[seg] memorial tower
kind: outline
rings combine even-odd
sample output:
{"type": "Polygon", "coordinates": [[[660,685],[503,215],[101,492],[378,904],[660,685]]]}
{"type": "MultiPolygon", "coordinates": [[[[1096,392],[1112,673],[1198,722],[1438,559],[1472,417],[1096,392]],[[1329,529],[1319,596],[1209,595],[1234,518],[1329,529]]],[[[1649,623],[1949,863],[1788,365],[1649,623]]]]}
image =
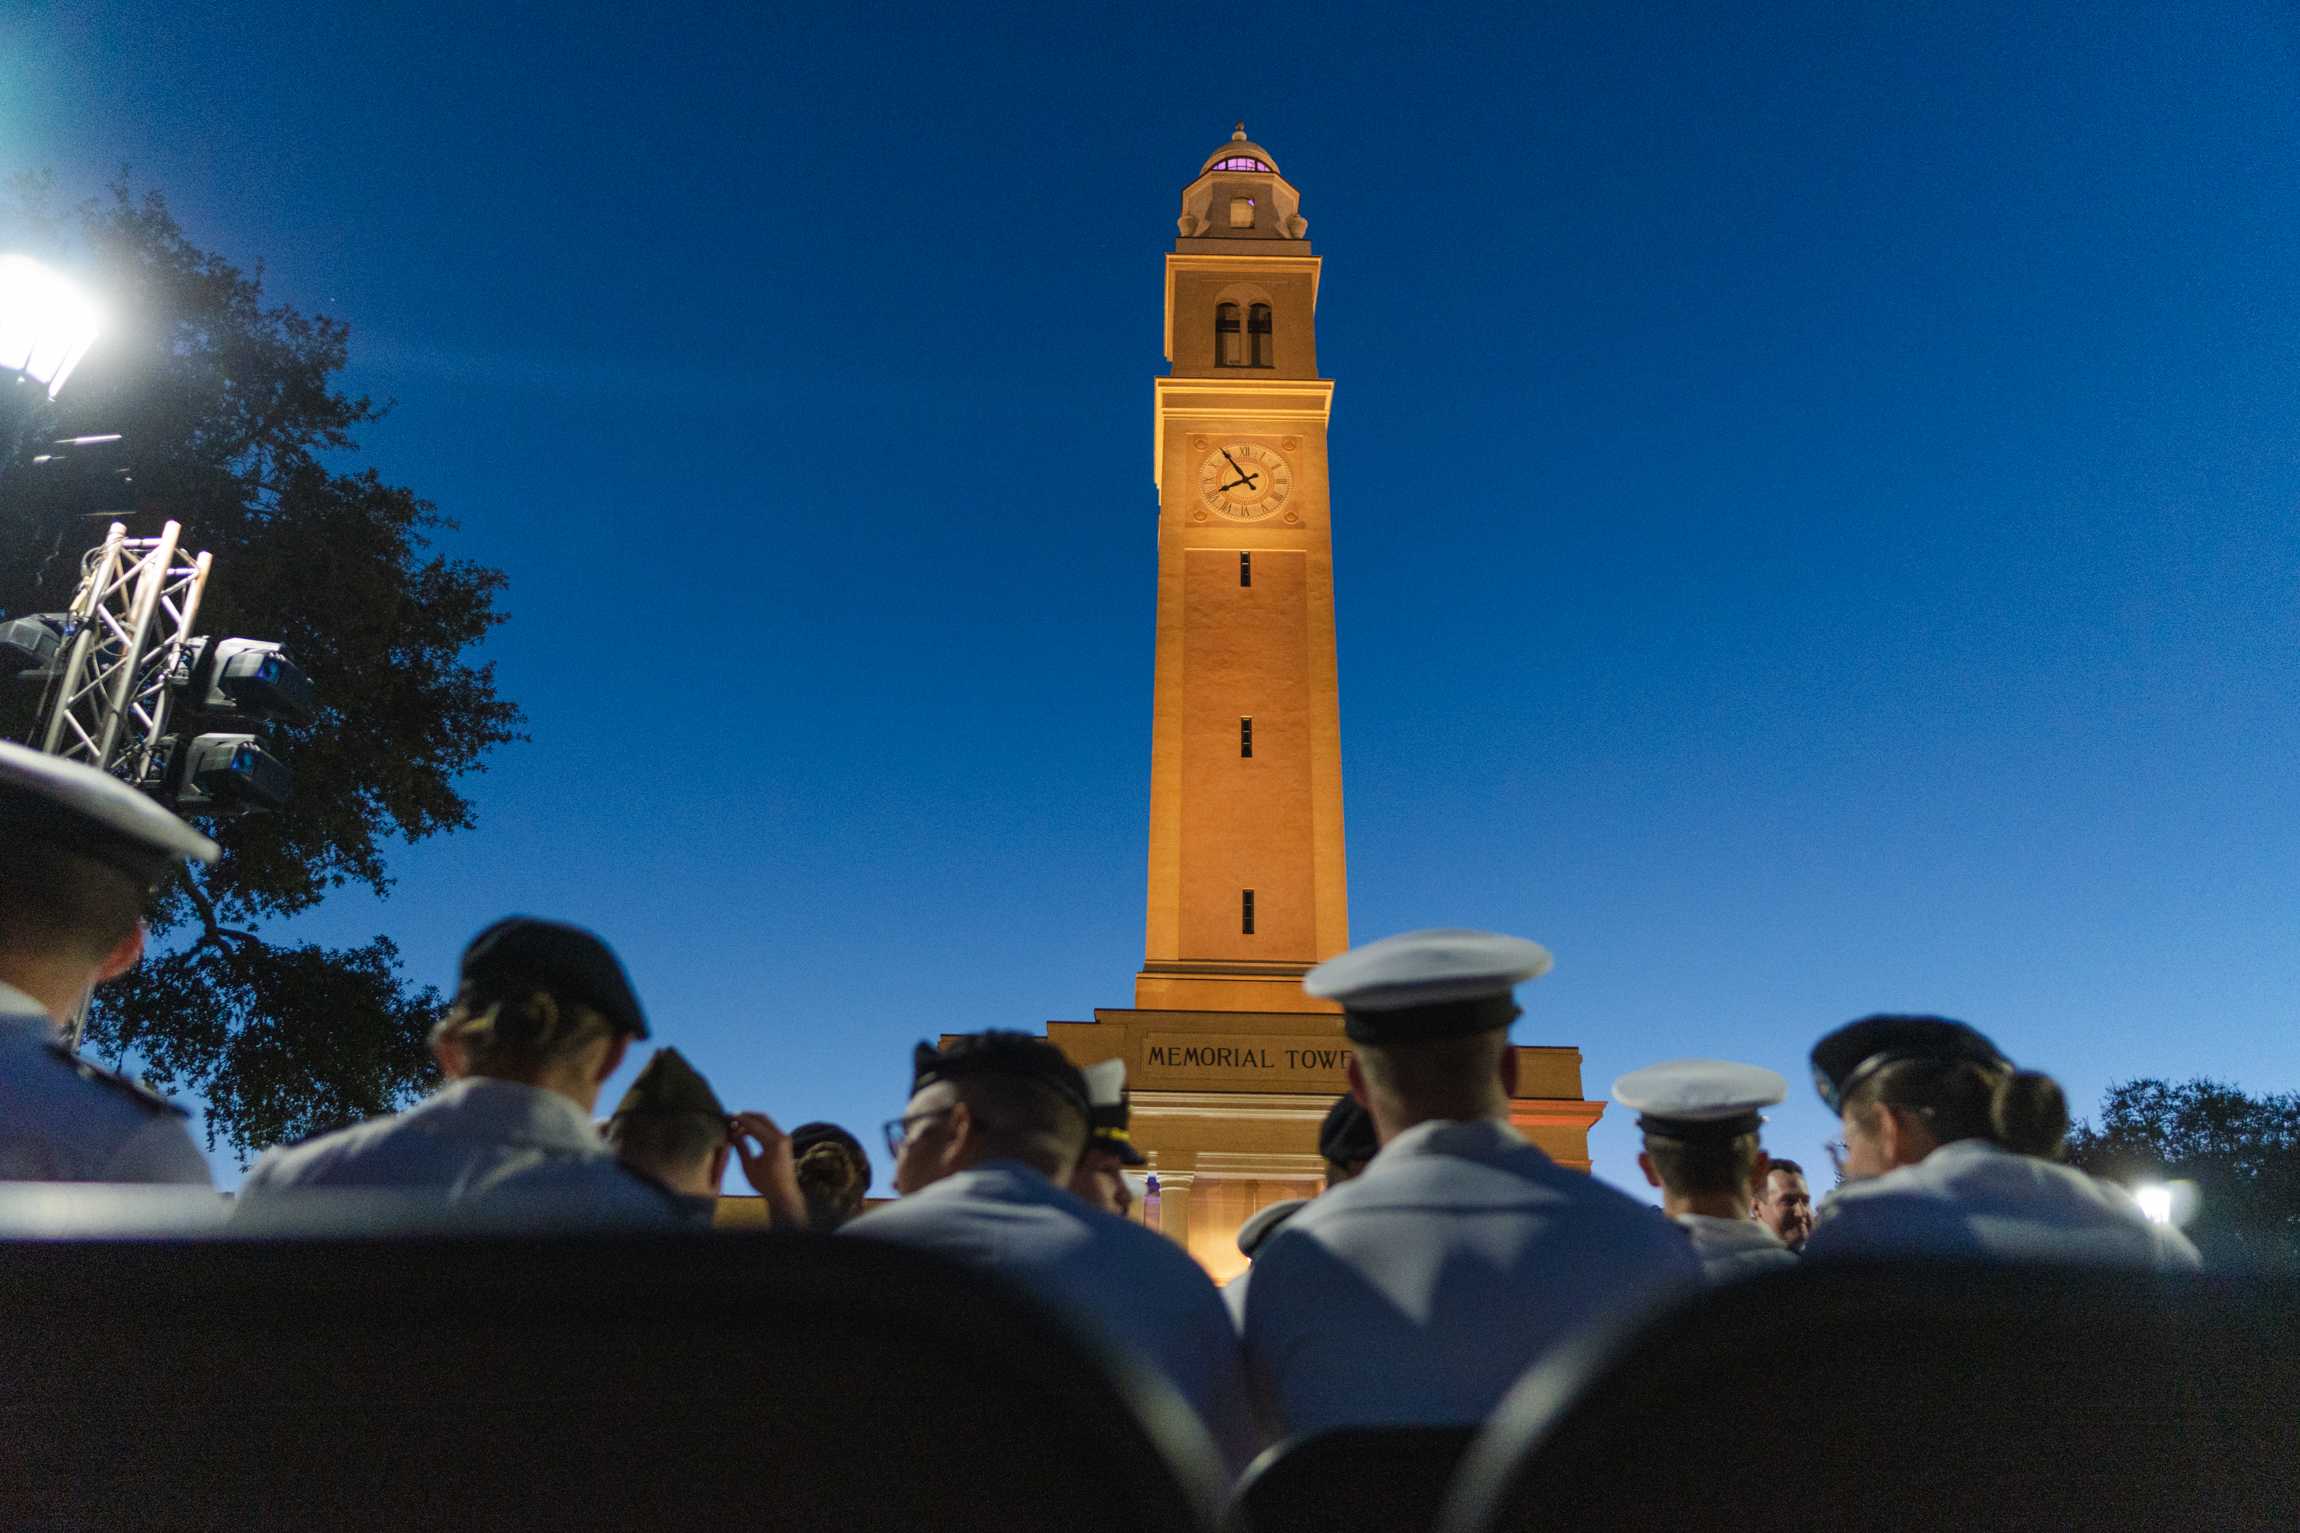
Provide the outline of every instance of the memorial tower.
{"type": "MultiPolygon", "coordinates": [[[[1335,384],[1319,375],[1315,326],[1320,272],[1294,186],[1240,124],[1183,190],[1177,237],[1164,262],[1164,351],[1171,370],[1154,382],[1153,459],[1159,518],[1145,953],[1131,1009],[1096,1009],[1094,1022],[1049,1022],[1047,1035],[1079,1064],[1124,1058],[1133,1101],[1133,1134],[1160,1186],[1151,1217],[1223,1281],[1245,1266],[1233,1236],[1247,1215],[1280,1198],[1313,1196],[1324,1184],[1315,1131],[1345,1081],[1349,1049],[1336,1008],[1301,991],[1303,973],[1348,946],[1328,429],[1335,384]]],[[[1522,1046],[1511,1122],[1562,1163],[1587,1169],[1587,1133],[1603,1106],[1581,1098],[1579,1049],[1522,1046]]]]}

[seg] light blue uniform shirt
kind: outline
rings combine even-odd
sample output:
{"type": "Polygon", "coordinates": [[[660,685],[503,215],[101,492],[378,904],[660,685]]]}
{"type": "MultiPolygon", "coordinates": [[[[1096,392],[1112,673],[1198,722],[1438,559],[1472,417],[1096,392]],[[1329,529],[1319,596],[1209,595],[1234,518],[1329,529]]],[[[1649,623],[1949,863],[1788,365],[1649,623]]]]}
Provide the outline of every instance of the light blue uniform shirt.
{"type": "Polygon", "coordinates": [[[131,1081],[80,1059],[61,1047],[57,1028],[38,1000],[0,981],[0,1181],[159,1183],[212,1188],[211,1170],[189,1134],[183,1112],[131,1081]]]}
{"type": "Polygon", "coordinates": [[[1163,1372],[1203,1420],[1234,1474],[1257,1450],[1234,1329],[1212,1280],[1180,1246],[1153,1231],[1089,1206],[1026,1165],[994,1160],[948,1177],[848,1222],[839,1234],[914,1246],[997,1274],[1090,1329],[1106,1343],[1132,1352],[1163,1372]]]}
{"type": "Polygon", "coordinates": [[[402,1113],[267,1152],[250,1171],[239,1195],[244,1208],[292,1193],[327,1191],[420,1195],[424,1201],[457,1205],[458,1212],[580,1225],[677,1226],[683,1222],[674,1197],[625,1170],[607,1149],[585,1111],[566,1096],[522,1083],[469,1076],[449,1083],[431,1098],[402,1113]]]}
{"type": "Polygon", "coordinates": [[[1840,1187],[1822,1202],[1804,1255],[1813,1260],[1927,1257],[2096,1264],[2195,1271],[2201,1264],[2197,1250],[2176,1228],[2150,1222],[2125,1190],[2061,1164],[2018,1153],[1980,1139],[1965,1139],[1937,1147],[1920,1162],[1840,1187]]]}
{"type": "Polygon", "coordinates": [[[1355,1424],[1474,1424],[1484,1419],[1525,1369],[1553,1344],[1589,1325],[1656,1306],[1699,1287],[1702,1274],[1689,1240],[1657,1210],[1553,1161],[1502,1122],[1426,1121],[1387,1141],[1363,1174],[1321,1195],[1287,1221],[1258,1252],[1247,1297],[1244,1340],[1251,1383],[1269,1424],[1295,1436],[1355,1424]]]}
{"type": "Polygon", "coordinates": [[[1676,1222],[1687,1231],[1706,1280],[1714,1285],[1796,1265],[1799,1259],[1770,1229],[1753,1219],[1732,1219],[1692,1213],[1677,1215],[1676,1222]]]}

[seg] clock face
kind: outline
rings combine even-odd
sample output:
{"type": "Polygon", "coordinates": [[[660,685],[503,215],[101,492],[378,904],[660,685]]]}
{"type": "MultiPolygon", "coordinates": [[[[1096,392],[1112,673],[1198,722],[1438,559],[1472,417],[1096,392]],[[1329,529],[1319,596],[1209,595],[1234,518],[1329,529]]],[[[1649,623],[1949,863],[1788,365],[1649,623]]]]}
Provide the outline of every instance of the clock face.
{"type": "Polygon", "coordinates": [[[1234,442],[1217,445],[1202,461],[1200,477],[1202,499],[1209,509],[1233,520],[1252,521],[1268,517],[1282,510],[1291,492],[1291,467],[1283,455],[1269,447],[1243,442],[1234,442]]]}

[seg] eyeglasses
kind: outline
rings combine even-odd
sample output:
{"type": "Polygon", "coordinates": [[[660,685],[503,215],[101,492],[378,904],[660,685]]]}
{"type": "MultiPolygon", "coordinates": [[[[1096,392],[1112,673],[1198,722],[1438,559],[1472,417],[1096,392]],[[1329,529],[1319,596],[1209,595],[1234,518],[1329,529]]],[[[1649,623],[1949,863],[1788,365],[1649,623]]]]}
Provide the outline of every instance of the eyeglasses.
{"type": "Polygon", "coordinates": [[[1844,1138],[1840,1137],[1827,1141],[1823,1147],[1831,1163],[1840,1184],[1846,1178],[1849,1147],[1844,1138]]]}
{"type": "Polygon", "coordinates": [[[889,1154],[899,1157],[912,1134],[913,1126],[938,1118],[948,1116],[955,1108],[946,1107],[888,1120],[881,1126],[889,1154]]]}

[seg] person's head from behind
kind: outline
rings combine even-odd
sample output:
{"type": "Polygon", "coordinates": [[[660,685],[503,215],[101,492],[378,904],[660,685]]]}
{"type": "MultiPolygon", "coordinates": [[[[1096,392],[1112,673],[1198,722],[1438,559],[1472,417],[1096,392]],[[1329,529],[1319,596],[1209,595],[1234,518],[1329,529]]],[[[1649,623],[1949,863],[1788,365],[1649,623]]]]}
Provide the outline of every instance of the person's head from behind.
{"type": "Polygon", "coordinates": [[[1844,1172],[1851,1181],[1920,1163],[1941,1145],[1980,1139],[2018,1153],[2052,1159],[2061,1153],[2069,1125],[2066,1097],[2050,1076],[2017,1069],[1986,1037],[1964,1023],[1932,1016],[1882,1015],[1861,1019],[1823,1038],[1813,1051],[1814,1080],[1825,1104],[1839,1112],[1846,1149],[1844,1172]]]}
{"type": "Polygon", "coordinates": [[[1067,1184],[1084,1148],[1088,1132],[1088,1093],[1076,1067],[1048,1042],[1019,1032],[992,1031],[955,1038],[943,1049],[921,1042],[914,1052],[912,1093],[901,1117],[887,1125],[898,1193],[910,1194],[954,1174],[994,1160],[1017,1162],[1059,1184],[1067,1184]]]}
{"type": "Polygon", "coordinates": [[[1328,1189],[1355,1178],[1364,1171],[1380,1147],[1372,1117],[1354,1096],[1344,1094],[1332,1104],[1321,1124],[1318,1139],[1319,1152],[1325,1168],[1325,1184],[1328,1189]]]}
{"type": "Polygon", "coordinates": [[[1302,982],[1307,993],[1342,1004],[1345,1034],[1353,1045],[1347,1072],[1352,1094],[1369,1112],[1381,1144],[1422,1122],[1505,1119],[1516,1082],[1516,1054],[1508,1045],[1507,1028],[1519,1012],[1511,994],[1514,984],[1547,972],[1552,962],[1547,950],[1528,940],[1479,931],[1440,929],[1401,934],[1351,950],[1313,968],[1302,982]]]}
{"type": "Polygon", "coordinates": [[[1782,1157],[1770,1157],[1753,1201],[1752,1214],[1792,1250],[1801,1250],[1812,1231],[1814,1220],[1812,1200],[1803,1167],[1796,1161],[1782,1157]]]}
{"type": "Polygon", "coordinates": [[[1697,1058],[1668,1061],[1633,1071],[1614,1082],[1612,1097],[1636,1112],[1643,1145],[1637,1160],[1649,1184],[1663,1190],[1665,1210],[1673,1216],[1688,1214],[1745,1221],[1767,1162],[1758,1142],[1763,1110],[1784,1100],[1788,1084],[1776,1071],[1728,1060],[1697,1058]]]}
{"type": "Polygon", "coordinates": [[[587,1112],[594,1108],[602,1083],[620,1064],[631,1040],[649,1036],[644,1016],[619,962],[597,936],[570,925],[514,916],[494,924],[477,936],[463,954],[458,989],[448,1011],[432,1032],[433,1054],[447,1078],[485,1077],[528,1085],[566,1096],[587,1112]]]}
{"type": "Polygon", "coordinates": [[[605,1126],[606,1141],[623,1164],[673,1192],[688,1196],[713,1196],[720,1190],[731,1149],[726,1111],[707,1081],[673,1048],[658,1049],[622,1098],[605,1126]]]}
{"type": "Polygon", "coordinates": [[[797,1179],[807,1204],[810,1230],[833,1231],[861,1211],[872,1179],[871,1165],[861,1143],[843,1128],[828,1122],[812,1122],[801,1125],[790,1134],[797,1179]]]}
{"type": "Polygon", "coordinates": [[[215,844],[150,799],[95,769],[0,741],[0,979],[31,996],[59,1021],[76,1007],[89,989],[128,970],[143,952],[143,915],[155,892],[185,858],[211,863],[219,853],[215,844]]]}

